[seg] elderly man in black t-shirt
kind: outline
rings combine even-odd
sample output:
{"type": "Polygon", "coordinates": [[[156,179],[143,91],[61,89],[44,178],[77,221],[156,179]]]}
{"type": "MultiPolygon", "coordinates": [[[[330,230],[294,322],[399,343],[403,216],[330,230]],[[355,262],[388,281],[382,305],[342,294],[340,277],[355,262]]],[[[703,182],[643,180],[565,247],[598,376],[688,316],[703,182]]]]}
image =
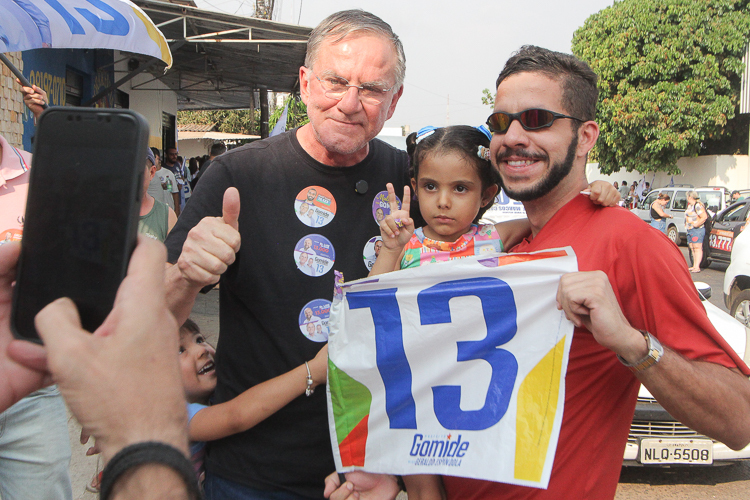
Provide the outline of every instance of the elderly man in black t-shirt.
{"type": "MultiPolygon", "coordinates": [[[[408,182],[406,154],[374,138],[394,111],[403,90],[405,59],[401,42],[386,23],[372,14],[357,10],[333,14],[311,32],[305,64],[299,71],[301,97],[307,106],[310,123],[286,133],[233,150],[215,159],[198,184],[191,200],[167,241],[171,266],[166,273],[170,306],[180,322],[187,317],[199,290],[220,280],[220,336],[216,358],[218,384],[213,401],[219,403],[229,400],[248,388],[313,358],[325,336],[310,338],[300,327],[309,308],[320,321],[327,319],[334,283],[334,269],[343,272],[348,281],[368,275],[364,254],[368,241],[380,233],[374,216],[389,182],[400,187],[408,182]],[[310,269],[299,269],[295,251],[308,239],[311,243],[310,269]],[[315,217],[300,218],[296,215],[304,202],[315,217]]],[[[334,467],[329,436],[324,390],[302,396],[250,431],[208,444],[206,492],[207,498],[323,498],[323,479],[334,467]]]]}

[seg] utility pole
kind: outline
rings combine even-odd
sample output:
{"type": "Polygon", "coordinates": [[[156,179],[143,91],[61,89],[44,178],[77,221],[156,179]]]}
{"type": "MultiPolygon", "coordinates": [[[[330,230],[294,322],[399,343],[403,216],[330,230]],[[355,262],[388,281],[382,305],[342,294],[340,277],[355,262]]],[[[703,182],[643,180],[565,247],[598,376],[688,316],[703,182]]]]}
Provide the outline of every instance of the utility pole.
{"type": "Polygon", "coordinates": [[[256,0],[255,4],[256,4],[254,17],[258,18],[263,19],[271,20],[272,18],[275,0],[256,0]]]}
{"type": "MultiPolygon", "coordinates": [[[[260,124],[260,132],[261,138],[267,138],[269,134],[269,113],[268,90],[264,87],[260,87],[259,90],[260,124]]],[[[274,0],[256,0],[255,17],[257,18],[270,20],[272,19],[274,4],[274,0]]]]}
{"type": "Polygon", "coordinates": [[[450,98],[448,93],[447,98],[446,117],[446,126],[449,126],[450,124],[450,98]]]}

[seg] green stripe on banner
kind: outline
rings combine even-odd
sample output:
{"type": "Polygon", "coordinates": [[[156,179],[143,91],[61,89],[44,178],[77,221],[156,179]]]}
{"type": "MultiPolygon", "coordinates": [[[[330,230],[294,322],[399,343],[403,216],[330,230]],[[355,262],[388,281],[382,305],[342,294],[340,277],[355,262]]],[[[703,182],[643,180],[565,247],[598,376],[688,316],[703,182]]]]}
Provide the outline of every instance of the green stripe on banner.
{"type": "Polygon", "coordinates": [[[335,364],[329,358],[329,378],[328,382],[331,395],[331,401],[335,422],[337,440],[340,445],[362,420],[369,416],[372,399],[372,395],[366,386],[356,381],[343,371],[337,368],[335,364]],[[343,398],[344,393],[347,399],[343,398]]]}

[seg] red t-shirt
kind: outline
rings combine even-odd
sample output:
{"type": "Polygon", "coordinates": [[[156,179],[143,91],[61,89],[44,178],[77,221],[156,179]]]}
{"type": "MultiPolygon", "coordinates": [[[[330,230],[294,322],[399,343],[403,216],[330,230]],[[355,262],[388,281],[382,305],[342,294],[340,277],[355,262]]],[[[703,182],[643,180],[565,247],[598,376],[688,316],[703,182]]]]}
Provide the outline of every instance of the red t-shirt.
{"type": "MultiPolygon", "coordinates": [[[[634,328],[647,330],[667,346],[689,358],[710,361],[729,367],[739,367],[747,375],[750,371],[718,333],[707,318],[681,253],[672,242],[628,211],[620,207],[602,208],[595,205],[585,196],[578,196],[557,212],[535,237],[525,240],[511,251],[526,252],[571,245],[576,254],[580,271],[602,270],[607,274],[626,318],[634,328]]],[[[613,499],[615,494],[625,447],[639,388],[639,381],[616,357],[613,352],[599,345],[587,329],[575,328],[566,376],[565,406],[560,435],[548,490],[454,477],[443,477],[448,500],[486,499],[613,499]]]]}

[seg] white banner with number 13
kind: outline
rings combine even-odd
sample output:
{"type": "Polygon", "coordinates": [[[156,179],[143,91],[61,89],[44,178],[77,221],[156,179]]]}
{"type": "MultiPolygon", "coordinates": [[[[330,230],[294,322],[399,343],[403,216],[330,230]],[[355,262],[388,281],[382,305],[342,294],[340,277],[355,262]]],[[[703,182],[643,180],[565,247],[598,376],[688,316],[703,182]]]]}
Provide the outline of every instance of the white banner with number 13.
{"type": "Polygon", "coordinates": [[[548,487],[564,408],[565,376],[574,327],[556,307],[555,298],[561,274],[577,271],[577,259],[570,247],[531,253],[471,257],[367,278],[338,286],[330,314],[328,406],[332,444],[338,472],[361,469],[374,473],[452,475],[544,488],[548,487]]]}

